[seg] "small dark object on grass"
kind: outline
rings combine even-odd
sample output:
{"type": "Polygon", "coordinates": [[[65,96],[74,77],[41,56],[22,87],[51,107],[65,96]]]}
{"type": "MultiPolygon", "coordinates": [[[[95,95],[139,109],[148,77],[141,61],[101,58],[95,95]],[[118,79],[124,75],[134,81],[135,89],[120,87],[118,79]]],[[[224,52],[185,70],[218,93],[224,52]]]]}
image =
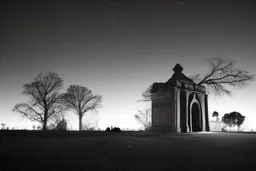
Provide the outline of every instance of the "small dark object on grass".
{"type": "Polygon", "coordinates": [[[115,127],[110,131],[113,132],[121,132],[121,129],[119,127],[115,127]]]}
{"type": "Polygon", "coordinates": [[[111,127],[107,127],[105,131],[108,132],[121,132],[121,129],[119,127],[115,127],[112,129],[109,128],[111,127]]]}
{"type": "Polygon", "coordinates": [[[106,127],[108,128],[104,131],[110,132],[110,130],[111,132],[110,127],[106,127]]]}

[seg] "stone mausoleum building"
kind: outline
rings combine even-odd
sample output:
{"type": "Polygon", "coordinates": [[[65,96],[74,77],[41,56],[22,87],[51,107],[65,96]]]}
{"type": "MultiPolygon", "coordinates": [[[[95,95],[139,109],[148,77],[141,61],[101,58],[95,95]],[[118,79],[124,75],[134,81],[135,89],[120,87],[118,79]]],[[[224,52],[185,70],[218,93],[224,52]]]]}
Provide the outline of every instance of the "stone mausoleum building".
{"type": "Polygon", "coordinates": [[[208,106],[207,95],[204,86],[198,86],[190,79],[182,73],[183,68],[180,64],[176,64],[176,65],[173,69],[174,73],[168,81],[164,83],[154,83],[151,90],[152,108],[152,124],[151,131],[170,132],[190,132],[205,131],[209,131],[208,106]]]}

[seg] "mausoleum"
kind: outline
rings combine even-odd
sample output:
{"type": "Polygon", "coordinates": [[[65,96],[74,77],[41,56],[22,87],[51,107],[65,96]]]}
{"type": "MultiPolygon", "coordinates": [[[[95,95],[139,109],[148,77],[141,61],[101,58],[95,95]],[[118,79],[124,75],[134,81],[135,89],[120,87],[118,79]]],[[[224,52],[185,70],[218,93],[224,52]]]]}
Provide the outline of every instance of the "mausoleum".
{"type": "Polygon", "coordinates": [[[209,131],[208,106],[207,95],[204,86],[198,86],[189,78],[182,73],[183,69],[180,64],[176,64],[176,65],[173,69],[174,73],[168,81],[164,83],[154,83],[151,90],[152,108],[152,124],[151,131],[170,132],[190,132],[205,131],[209,131]]]}

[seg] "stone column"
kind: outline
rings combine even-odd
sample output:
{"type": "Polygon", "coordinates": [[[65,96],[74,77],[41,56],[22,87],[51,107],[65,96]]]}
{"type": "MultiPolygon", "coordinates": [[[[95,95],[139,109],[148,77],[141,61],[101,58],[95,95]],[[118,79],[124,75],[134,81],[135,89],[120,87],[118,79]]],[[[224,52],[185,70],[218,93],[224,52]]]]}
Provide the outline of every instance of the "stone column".
{"type": "Polygon", "coordinates": [[[206,126],[205,122],[206,124],[205,119],[205,99],[203,94],[202,96],[200,96],[201,105],[201,109],[202,115],[201,114],[202,118],[202,131],[206,131],[206,126]]]}
{"type": "Polygon", "coordinates": [[[210,131],[209,125],[209,121],[208,108],[208,95],[205,95],[205,118],[206,124],[205,122],[206,127],[206,131],[210,131]]]}
{"type": "MultiPolygon", "coordinates": [[[[190,132],[193,132],[192,127],[193,129],[192,118],[192,103],[191,101],[190,108],[190,132]]],[[[195,98],[195,93],[193,98],[194,100],[195,98]]],[[[193,100],[192,99],[192,101],[193,101],[193,100]]]]}
{"type": "Polygon", "coordinates": [[[188,121],[189,111],[189,97],[190,93],[186,92],[186,124],[185,122],[186,126],[186,132],[190,132],[188,131],[190,130],[188,125],[189,119],[188,121]]]}
{"type": "Polygon", "coordinates": [[[151,115],[151,122],[152,126],[155,126],[155,107],[156,109],[155,103],[154,105],[152,101],[151,115]]]}
{"type": "Polygon", "coordinates": [[[175,107],[176,111],[175,109],[176,121],[176,130],[177,132],[181,132],[180,123],[180,90],[176,88],[175,87],[176,96],[175,103],[176,101],[175,107]]]}
{"type": "Polygon", "coordinates": [[[192,132],[192,112],[190,110],[190,132],[192,132]]]}

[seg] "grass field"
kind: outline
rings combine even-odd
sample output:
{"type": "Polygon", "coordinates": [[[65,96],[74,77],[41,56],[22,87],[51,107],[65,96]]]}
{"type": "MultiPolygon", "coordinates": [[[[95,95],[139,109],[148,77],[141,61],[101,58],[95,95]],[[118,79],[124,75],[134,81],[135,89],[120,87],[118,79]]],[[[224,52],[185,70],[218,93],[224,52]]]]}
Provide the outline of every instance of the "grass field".
{"type": "Polygon", "coordinates": [[[51,131],[47,132],[37,131],[0,131],[0,171],[20,171],[24,170],[47,171],[56,171],[60,170],[75,171],[79,170],[84,171],[173,171],[177,170],[186,171],[217,171],[237,170],[256,171],[256,134],[248,133],[184,133],[180,134],[168,133],[123,132],[118,133],[110,132],[55,132],[51,131]]]}

